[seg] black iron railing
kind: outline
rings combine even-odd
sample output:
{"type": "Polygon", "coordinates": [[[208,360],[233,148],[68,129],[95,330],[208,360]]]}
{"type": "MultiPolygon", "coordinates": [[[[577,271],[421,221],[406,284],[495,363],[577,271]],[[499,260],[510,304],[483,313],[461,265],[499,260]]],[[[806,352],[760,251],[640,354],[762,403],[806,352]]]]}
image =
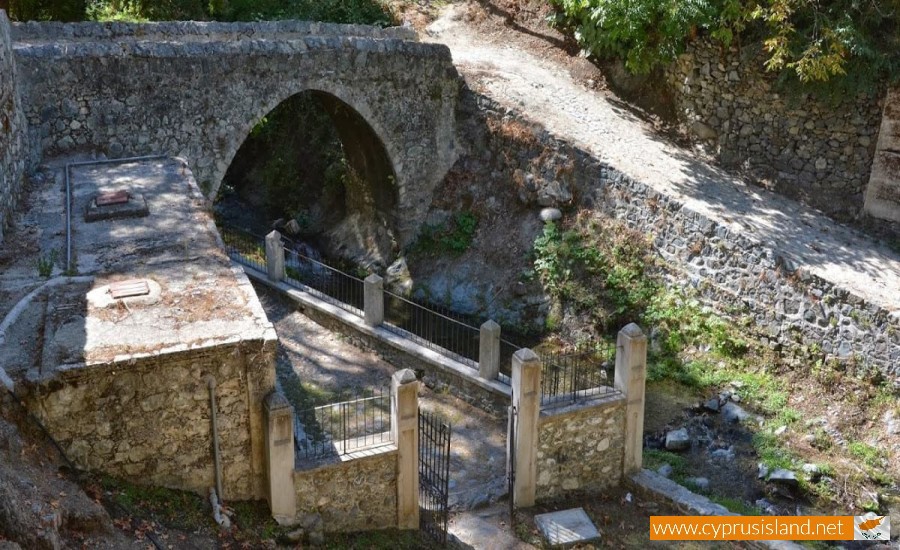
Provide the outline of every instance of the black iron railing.
{"type": "Polygon", "coordinates": [[[607,342],[593,342],[573,351],[565,352],[543,352],[538,354],[542,364],[541,389],[541,405],[570,403],[600,395],[618,393],[614,388],[615,356],[615,344],[607,342]]]}
{"type": "Polygon", "coordinates": [[[479,345],[480,329],[472,326],[461,320],[461,316],[450,311],[420,304],[388,291],[384,291],[385,323],[384,328],[411,340],[451,359],[477,369],[479,358],[479,345]]]}
{"type": "Polygon", "coordinates": [[[315,459],[348,454],[364,448],[391,442],[391,409],[390,390],[380,388],[374,395],[298,411],[295,418],[295,445],[299,459],[315,459]]]}
{"type": "Polygon", "coordinates": [[[418,422],[419,456],[419,490],[420,528],[440,545],[446,545],[447,541],[449,503],[449,476],[451,424],[434,413],[419,410],[418,422]]]}
{"type": "Polygon", "coordinates": [[[298,244],[288,240],[284,239],[285,253],[285,282],[290,285],[304,290],[330,303],[359,316],[364,316],[364,283],[362,279],[344,272],[319,260],[314,259],[300,252],[298,244]]]}
{"type": "Polygon", "coordinates": [[[225,245],[227,254],[233,259],[241,264],[263,272],[267,272],[265,241],[264,237],[248,232],[227,227],[219,227],[221,236],[225,245]]]}

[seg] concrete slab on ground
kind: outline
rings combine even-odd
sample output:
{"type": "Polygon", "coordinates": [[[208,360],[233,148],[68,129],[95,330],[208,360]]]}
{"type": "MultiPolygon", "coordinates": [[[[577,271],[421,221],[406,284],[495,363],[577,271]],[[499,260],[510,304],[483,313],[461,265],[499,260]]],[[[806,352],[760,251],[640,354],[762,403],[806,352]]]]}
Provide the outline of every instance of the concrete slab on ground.
{"type": "Polygon", "coordinates": [[[577,508],[536,515],[534,519],[537,526],[551,546],[567,546],[599,539],[600,533],[583,509],[577,508]]]}
{"type": "Polygon", "coordinates": [[[533,546],[517,538],[508,523],[508,515],[506,511],[506,504],[498,504],[478,512],[465,512],[454,516],[450,522],[448,532],[451,538],[461,547],[479,550],[483,549],[498,550],[534,550],[533,546]]]}

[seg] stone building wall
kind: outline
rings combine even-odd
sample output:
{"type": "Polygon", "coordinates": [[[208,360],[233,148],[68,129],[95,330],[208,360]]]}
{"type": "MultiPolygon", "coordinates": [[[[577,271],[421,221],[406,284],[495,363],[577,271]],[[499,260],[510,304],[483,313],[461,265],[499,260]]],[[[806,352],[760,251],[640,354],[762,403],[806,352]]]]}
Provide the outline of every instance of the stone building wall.
{"type": "Polygon", "coordinates": [[[325,532],[344,532],[396,528],[398,520],[397,499],[397,478],[398,454],[396,447],[390,446],[385,450],[375,449],[365,456],[355,457],[346,461],[313,469],[294,471],[294,481],[297,499],[297,516],[316,514],[321,517],[325,532]]]}
{"type": "Polygon", "coordinates": [[[618,485],[623,476],[625,422],[625,398],[618,396],[605,398],[600,402],[587,402],[560,409],[542,409],[539,419],[539,430],[537,460],[537,499],[551,498],[573,490],[595,490],[618,485]]]}
{"type": "MultiPolygon", "coordinates": [[[[456,158],[454,111],[459,86],[448,48],[442,45],[413,42],[407,30],[382,31],[352,26],[288,23],[54,24],[16,25],[14,45],[33,156],[32,165],[40,158],[76,152],[103,153],[112,158],[135,155],[166,154],[186,159],[204,191],[214,196],[236,152],[255,125],[283,101],[300,92],[315,90],[337,98],[358,114],[381,141],[396,178],[397,206],[394,219],[401,244],[406,244],[423,219],[431,193],[456,158]]],[[[365,151],[368,142],[357,145],[365,151]]]]}
{"type": "Polygon", "coordinates": [[[18,88],[18,74],[10,39],[10,24],[4,11],[0,10],[0,242],[2,242],[5,227],[11,222],[10,218],[15,209],[22,182],[25,166],[25,147],[26,123],[18,88]]]}
{"type": "Polygon", "coordinates": [[[59,370],[51,378],[24,383],[25,402],[59,443],[68,458],[80,468],[107,473],[133,482],[194,491],[205,495],[209,488],[215,486],[210,403],[206,377],[211,374],[216,380],[217,419],[223,475],[223,491],[225,500],[260,498],[264,496],[265,468],[262,400],[274,387],[274,360],[276,339],[246,340],[209,347],[203,347],[168,353],[138,354],[105,364],[59,370]]]}
{"type": "Polygon", "coordinates": [[[774,75],[764,72],[764,53],[752,48],[725,50],[709,42],[697,41],[669,69],[668,76],[677,112],[695,138],[706,143],[724,165],[749,170],[752,175],[777,192],[804,202],[840,220],[853,220],[862,209],[882,113],[884,90],[860,94],[834,105],[808,97],[792,99],[774,90],[774,75]]]}

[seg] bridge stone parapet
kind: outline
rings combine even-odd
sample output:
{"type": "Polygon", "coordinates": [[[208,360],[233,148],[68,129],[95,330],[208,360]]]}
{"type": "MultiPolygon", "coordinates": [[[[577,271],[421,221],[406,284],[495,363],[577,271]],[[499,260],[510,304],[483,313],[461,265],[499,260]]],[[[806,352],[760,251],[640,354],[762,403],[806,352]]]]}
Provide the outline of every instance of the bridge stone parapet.
{"type": "MultiPolygon", "coordinates": [[[[460,84],[447,46],[415,42],[412,30],[288,21],[252,23],[205,23],[187,22],[151,24],[37,23],[14,25],[12,45],[18,67],[30,147],[29,168],[35,168],[43,158],[82,152],[101,153],[113,158],[149,154],[169,154],[185,158],[208,196],[214,197],[236,152],[254,126],[283,101],[303,91],[320,92],[359,117],[381,143],[345,143],[345,148],[368,151],[381,145],[390,162],[396,199],[393,221],[400,246],[408,245],[424,218],[433,190],[456,160],[455,111],[460,84]]],[[[351,127],[341,138],[361,135],[351,127]]]]}

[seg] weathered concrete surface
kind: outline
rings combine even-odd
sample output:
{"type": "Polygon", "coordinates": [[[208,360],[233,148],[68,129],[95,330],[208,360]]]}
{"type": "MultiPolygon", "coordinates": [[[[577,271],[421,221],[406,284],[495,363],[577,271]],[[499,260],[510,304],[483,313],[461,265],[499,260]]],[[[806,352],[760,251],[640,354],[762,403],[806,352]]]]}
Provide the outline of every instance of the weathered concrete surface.
{"type": "Polygon", "coordinates": [[[625,400],[619,393],[611,396],[559,409],[545,409],[541,411],[537,452],[537,498],[541,499],[559,496],[569,491],[582,490],[590,491],[617,485],[622,479],[625,448],[625,400]]]}
{"type": "MultiPolygon", "coordinates": [[[[446,46],[416,43],[412,31],[286,21],[232,24],[169,23],[161,24],[17,24],[13,31],[15,59],[19,67],[20,89],[29,128],[32,168],[42,156],[90,150],[113,157],[154,153],[172,154],[186,158],[202,187],[214,197],[231,160],[254,125],[284,100],[307,89],[321,92],[360,116],[384,147],[393,169],[397,198],[394,221],[403,247],[421,224],[433,189],[457,157],[453,118],[459,83],[446,46]]],[[[348,132],[343,138],[362,139],[360,132],[348,132]]],[[[359,145],[368,152],[371,144],[359,145]]],[[[352,151],[354,143],[344,143],[352,151]]]]}
{"type": "Polygon", "coordinates": [[[865,200],[865,211],[875,217],[900,223],[900,85],[890,90],[885,101],[883,115],[865,200]]]}
{"type": "Polygon", "coordinates": [[[398,456],[397,448],[390,444],[372,451],[365,456],[349,456],[342,462],[308,470],[298,470],[294,472],[294,485],[296,493],[298,515],[319,514],[326,532],[345,532],[393,528],[397,527],[397,478],[398,456]]]}
{"type": "Polygon", "coordinates": [[[0,241],[2,241],[5,227],[10,222],[10,218],[16,207],[21,188],[25,165],[26,125],[19,87],[17,66],[13,54],[10,39],[10,26],[5,12],[0,9],[0,241]]]}
{"type": "Polygon", "coordinates": [[[536,515],[534,519],[537,526],[550,545],[556,547],[588,542],[600,538],[600,534],[582,507],[573,509],[565,510],[536,515]]]}
{"type": "Polygon", "coordinates": [[[214,377],[225,499],[262,498],[265,494],[263,398],[274,388],[275,335],[246,277],[226,256],[199,190],[181,160],[166,159],[125,164],[73,168],[73,249],[79,271],[95,275],[93,281],[50,287],[46,297],[40,354],[16,386],[24,400],[77,466],[135,481],[205,493],[214,483],[208,377],[214,377]],[[86,223],[82,219],[85,208],[98,192],[124,188],[146,197],[151,213],[147,217],[86,223]],[[137,278],[149,281],[150,294],[115,301],[109,293],[109,283],[137,278]]]}

